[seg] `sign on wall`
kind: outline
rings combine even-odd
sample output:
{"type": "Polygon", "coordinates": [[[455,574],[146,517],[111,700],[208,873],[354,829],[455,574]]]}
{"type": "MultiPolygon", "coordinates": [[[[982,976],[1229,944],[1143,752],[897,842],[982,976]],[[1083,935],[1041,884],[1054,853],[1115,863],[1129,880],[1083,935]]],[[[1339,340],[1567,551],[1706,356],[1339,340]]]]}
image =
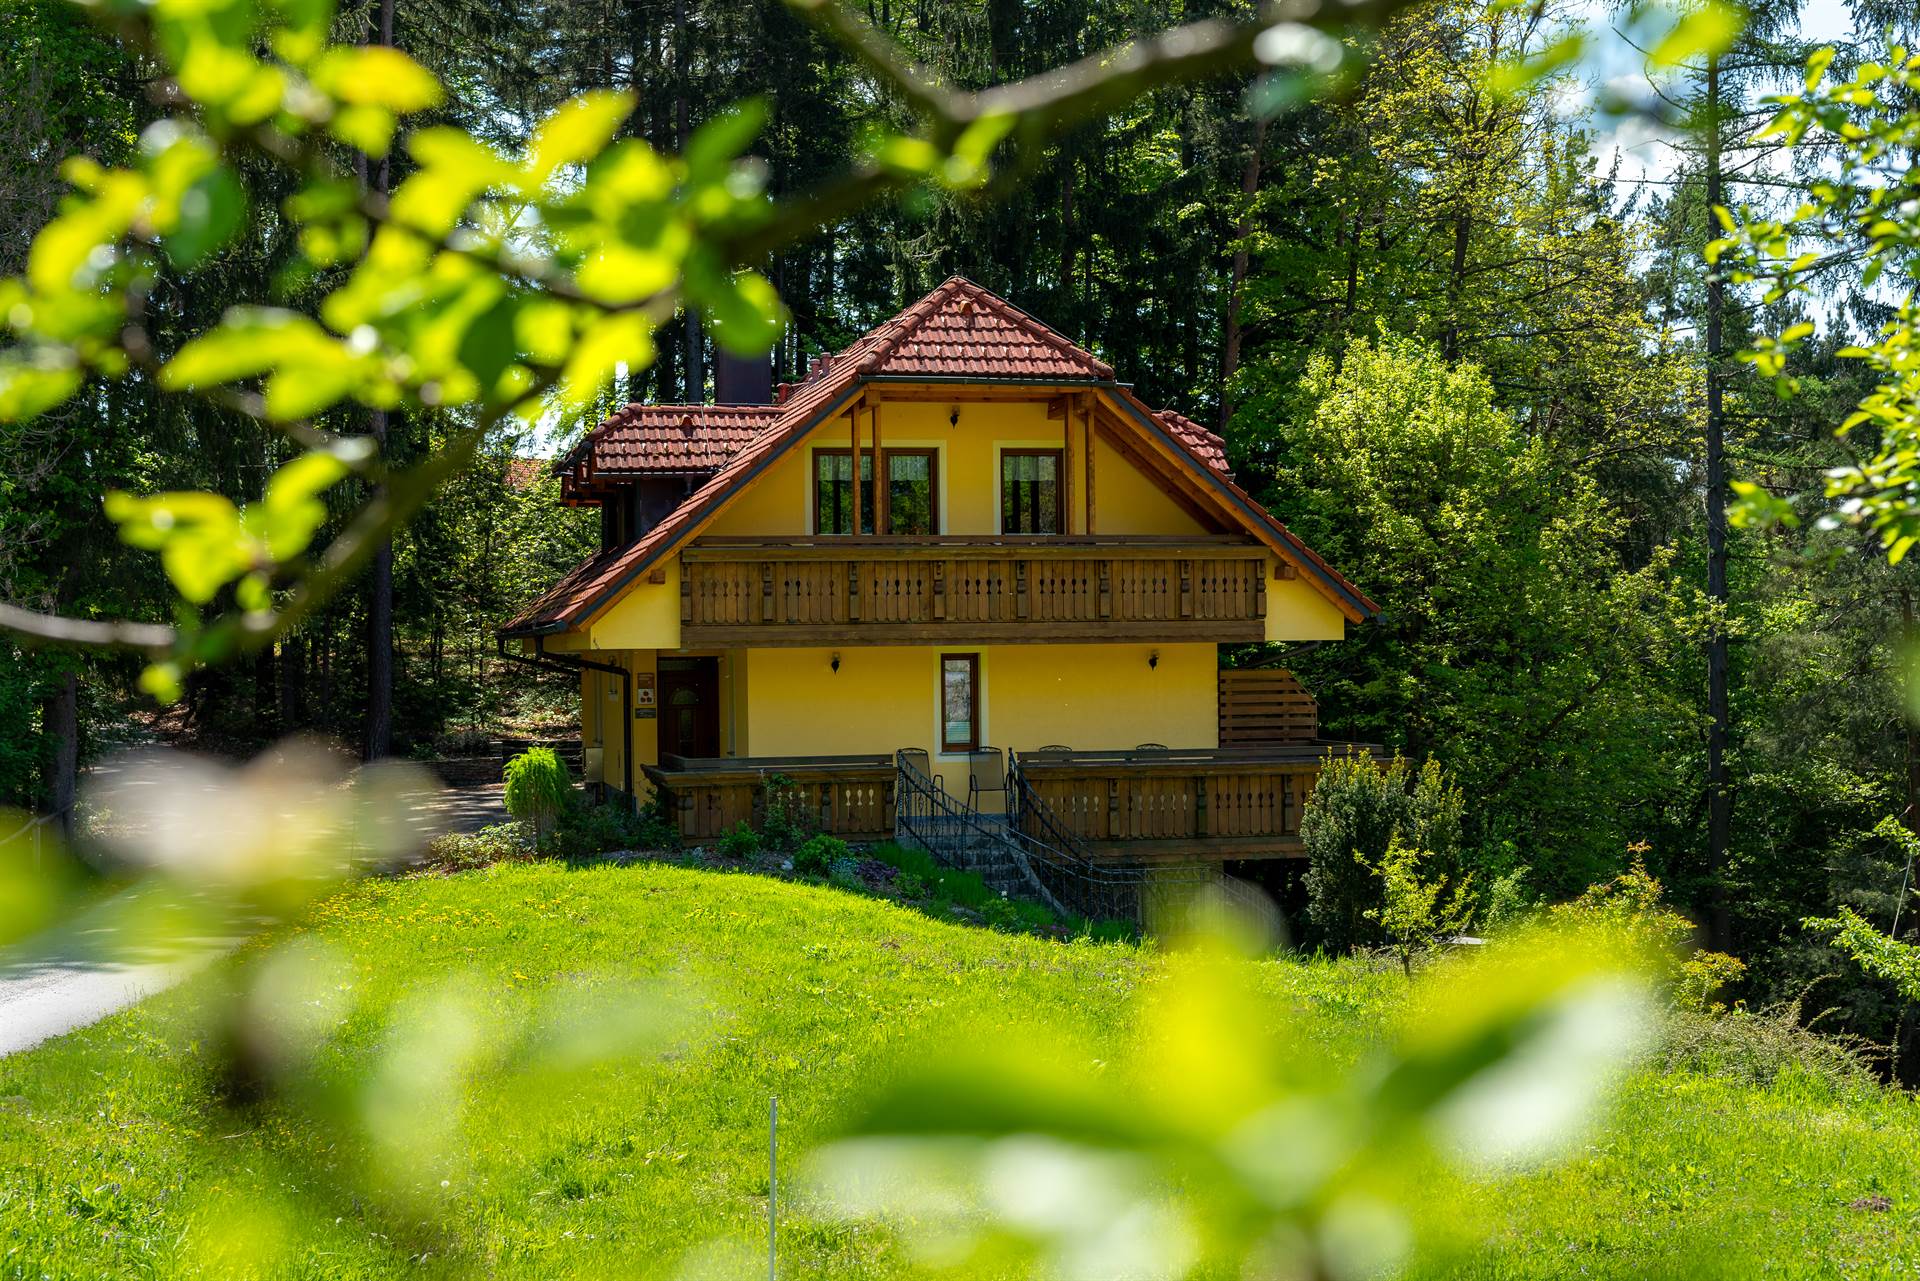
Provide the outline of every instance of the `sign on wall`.
{"type": "Polygon", "coordinates": [[[635,719],[652,719],[656,718],[657,698],[656,674],[649,672],[635,673],[634,713],[635,719]]]}

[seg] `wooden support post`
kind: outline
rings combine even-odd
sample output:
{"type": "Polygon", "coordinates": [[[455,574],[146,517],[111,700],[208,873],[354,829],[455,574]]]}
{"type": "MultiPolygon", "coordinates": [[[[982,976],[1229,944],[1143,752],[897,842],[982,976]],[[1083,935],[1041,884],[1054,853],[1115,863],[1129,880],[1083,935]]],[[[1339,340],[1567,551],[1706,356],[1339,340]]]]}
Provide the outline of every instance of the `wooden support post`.
{"type": "Polygon", "coordinates": [[[765,623],[775,622],[775,606],[773,581],[774,569],[772,562],[764,560],[761,565],[762,598],[761,621],[765,623]]]}
{"type": "Polygon", "coordinates": [[[946,617],[945,594],[947,561],[934,561],[933,566],[931,613],[934,621],[944,621],[946,617]]]}
{"type": "Polygon", "coordinates": [[[1024,622],[1030,617],[1031,609],[1029,563],[1023,559],[1015,562],[1016,617],[1024,622]]]}
{"type": "Polygon", "coordinates": [[[858,537],[862,532],[862,489],[860,475],[861,449],[861,436],[859,422],[859,407],[857,403],[849,413],[851,457],[850,488],[852,495],[851,536],[858,537]]]}
{"type": "Polygon", "coordinates": [[[872,485],[872,510],[876,536],[886,533],[889,493],[885,473],[885,461],[882,449],[880,419],[877,405],[870,410],[872,431],[873,478],[872,485]]]}
{"type": "Polygon", "coordinates": [[[692,572],[689,566],[683,561],[680,587],[681,601],[681,623],[686,624],[693,622],[692,572]]]}
{"type": "Polygon", "coordinates": [[[1209,835],[1207,780],[1205,775],[1197,775],[1194,780],[1193,790],[1194,800],[1194,832],[1196,837],[1204,838],[1209,835]]]}
{"type": "Polygon", "coordinates": [[[1075,466],[1074,431],[1076,415],[1070,412],[1062,413],[1062,440],[1063,448],[1059,482],[1059,515],[1061,532],[1069,536],[1076,532],[1073,496],[1074,492],[1073,477],[1075,466]]]}
{"type": "Polygon", "coordinates": [[[1098,617],[1104,620],[1111,617],[1112,605],[1111,573],[1114,561],[1110,558],[1100,560],[1098,591],[1098,617]]]}
{"type": "Polygon", "coordinates": [[[1096,534],[1096,512],[1095,469],[1096,439],[1092,416],[1089,412],[1083,420],[1085,443],[1085,533],[1090,536],[1096,534]]]}
{"type": "Polygon", "coordinates": [[[1184,559],[1180,564],[1180,616],[1183,620],[1192,618],[1194,613],[1194,561],[1184,559]]]}
{"type": "Polygon", "coordinates": [[[1267,613],[1267,597],[1266,574],[1261,572],[1261,568],[1256,568],[1255,576],[1255,589],[1254,612],[1256,617],[1264,620],[1267,613]]]}
{"type": "Polygon", "coordinates": [[[848,598],[847,607],[847,615],[850,622],[860,622],[860,609],[862,566],[859,561],[849,561],[846,565],[846,577],[848,598]]]}

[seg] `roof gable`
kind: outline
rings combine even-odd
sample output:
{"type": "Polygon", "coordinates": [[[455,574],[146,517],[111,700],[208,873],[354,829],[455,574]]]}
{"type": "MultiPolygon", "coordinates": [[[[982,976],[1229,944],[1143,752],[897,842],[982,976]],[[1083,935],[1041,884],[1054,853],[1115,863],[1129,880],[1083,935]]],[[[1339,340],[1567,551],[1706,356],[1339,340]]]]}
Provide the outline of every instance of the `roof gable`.
{"type": "MultiPolygon", "coordinates": [[[[1001,381],[1044,386],[1080,382],[1092,385],[1119,411],[1114,418],[1160,444],[1163,456],[1232,523],[1240,525],[1293,565],[1355,622],[1378,614],[1378,607],[1232,481],[1220,436],[1177,413],[1150,409],[1113,380],[1112,369],[1089,352],[971,281],[956,276],[834,357],[820,359],[806,381],[783,389],[780,405],[754,409],[770,415],[693,494],[635,544],[602,553],[573,571],[503,629],[507,633],[532,634],[576,627],[610,606],[628,584],[691,538],[793,444],[856,401],[866,383],[893,380],[1001,381]]],[[[650,414],[681,415],[698,425],[701,412],[717,417],[742,407],[628,406],[637,412],[627,429],[646,437],[650,414]]],[[[730,420],[728,430],[745,430],[745,420],[730,420]]]]}

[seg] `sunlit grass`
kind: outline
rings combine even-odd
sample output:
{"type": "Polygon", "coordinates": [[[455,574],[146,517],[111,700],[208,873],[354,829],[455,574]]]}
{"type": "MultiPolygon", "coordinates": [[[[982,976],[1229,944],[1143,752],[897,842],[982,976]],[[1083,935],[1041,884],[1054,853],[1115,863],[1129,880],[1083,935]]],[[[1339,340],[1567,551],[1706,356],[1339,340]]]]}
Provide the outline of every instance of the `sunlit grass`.
{"type": "MultiPolygon", "coordinates": [[[[394,1275],[677,1276],[686,1268],[764,1257],[766,1101],[780,1095],[783,1151],[796,1156],[823,1137],[917,1045],[964,1026],[978,1036],[1034,1040],[1098,1073],[1122,1046],[1130,997],[1165,973],[1154,951],[1123,944],[1065,944],[938,922],[875,900],[827,889],[661,866],[580,869],[527,865],[358,886],[324,903],[310,928],[344,959],[339,978],[355,1008],[319,1065],[319,1078],[351,1076],[385,1053],[389,1014],[467,974],[483,1026],[505,1025],[552,1001],[636,981],[683,1010],[661,1046],[643,1058],[548,1082],[482,1078],[445,1170],[444,1209],[430,1225],[328,1191],[361,1154],[309,1122],[212,1102],[185,990],[0,1066],[0,1276],[101,1277],[219,1274],[223,1260],[264,1252],[273,1274],[326,1278],[394,1275]]],[[[1494,1231],[1490,1255],[1453,1266],[1484,1277],[1701,1275],[1884,1276],[1920,1248],[1920,1115],[1906,1099],[1790,1073],[1768,1088],[1649,1071],[1631,1081],[1618,1117],[1565,1167],[1490,1190],[1473,1215],[1494,1231]]],[[[1356,1057],[1406,996],[1398,970],[1368,964],[1260,962],[1258,986],[1296,1013],[1290,1027],[1336,1064],[1356,1057]]],[[[816,1221],[797,1203],[782,1221],[783,1276],[846,1278],[898,1275],[905,1260],[885,1231],[816,1221]]]]}

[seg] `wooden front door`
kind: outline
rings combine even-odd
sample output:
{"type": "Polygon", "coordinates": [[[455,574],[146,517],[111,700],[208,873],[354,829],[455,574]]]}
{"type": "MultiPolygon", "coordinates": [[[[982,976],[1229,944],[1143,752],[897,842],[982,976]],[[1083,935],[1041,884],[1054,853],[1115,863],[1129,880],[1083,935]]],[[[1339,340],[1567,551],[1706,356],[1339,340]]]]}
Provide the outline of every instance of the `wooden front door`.
{"type": "Polygon", "coordinates": [[[658,661],[658,752],[663,760],[668,754],[699,759],[719,756],[718,659],[714,657],[662,658],[658,661]]]}

